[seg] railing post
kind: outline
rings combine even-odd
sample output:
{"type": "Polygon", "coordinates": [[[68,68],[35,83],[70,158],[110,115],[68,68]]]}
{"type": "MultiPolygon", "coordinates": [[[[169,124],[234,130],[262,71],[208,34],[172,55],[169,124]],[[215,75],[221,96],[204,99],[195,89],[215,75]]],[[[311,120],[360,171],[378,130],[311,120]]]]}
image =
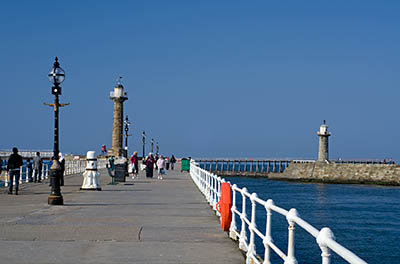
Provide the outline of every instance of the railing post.
{"type": "Polygon", "coordinates": [[[48,166],[46,164],[42,164],[41,172],[40,174],[42,175],[39,175],[40,179],[43,180],[45,179],[45,175],[47,171],[46,167],[48,166]]]}
{"type": "Polygon", "coordinates": [[[322,264],[330,264],[330,256],[331,258],[330,250],[326,244],[325,241],[325,239],[330,239],[335,240],[335,238],[333,233],[330,228],[324,227],[326,228],[322,228],[317,237],[317,242],[322,252],[321,256],[322,258],[322,264]]]}
{"type": "Polygon", "coordinates": [[[8,187],[9,185],[9,174],[7,170],[6,172],[5,187],[8,187]]]}
{"type": "Polygon", "coordinates": [[[213,197],[214,201],[214,205],[213,207],[215,211],[216,209],[216,205],[218,201],[217,188],[217,178],[213,175],[212,174],[213,184],[213,191],[214,199],[213,197]]]}
{"type": "Polygon", "coordinates": [[[298,217],[297,211],[295,208],[291,208],[293,209],[290,209],[286,217],[287,220],[289,224],[288,231],[289,229],[288,240],[288,250],[287,257],[284,263],[285,264],[297,264],[297,261],[295,257],[295,238],[294,234],[295,228],[295,218],[298,217]]]}
{"type": "Polygon", "coordinates": [[[205,172],[209,175],[210,189],[210,204],[214,210],[216,210],[215,203],[216,205],[214,198],[214,180],[209,173],[205,172]]]}
{"type": "Polygon", "coordinates": [[[232,187],[232,204],[231,208],[232,214],[232,219],[230,227],[230,238],[237,240],[236,232],[237,230],[235,215],[236,205],[236,190],[237,186],[235,183],[232,187]]]}
{"type": "Polygon", "coordinates": [[[205,172],[209,175],[210,179],[210,204],[215,212],[216,208],[215,193],[214,184],[215,186],[214,178],[215,177],[213,177],[207,172],[205,172]]]}
{"type": "MultiPolygon", "coordinates": [[[[252,263],[252,259],[256,256],[255,235],[256,223],[256,203],[255,199],[257,198],[257,194],[253,192],[250,198],[252,207],[251,212],[251,222],[249,227],[250,235],[250,239],[248,247],[247,255],[247,259],[246,262],[248,263],[252,263]]],[[[252,161],[252,165],[253,167],[253,163],[252,161]]]]}
{"type": "Polygon", "coordinates": [[[43,167],[47,168],[44,170],[46,171],[42,170],[42,180],[45,179],[47,179],[49,176],[49,164],[47,164],[43,167]]]}
{"type": "Polygon", "coordinates": [[[202,188],[201,186],[201,188],[203,193],[205,194],[206,190],[206,177],[205,175],[201,175],[200,173],[201,183],[202,188]]]}
{"type": "Polygon", "coordinates": [[[204,173],[203,174],[205,175],[206,181],[206,199],[208,203],[209,201],[209,205],[211,201],[210,195],[211,197],[210,192],[210,176],[208,174],[204,173]]]}
{"type": "MultiPolygon", "coordinates": [[[[219,176],[217,177],[216,175],[217,179],[217,190],[216,188],[217,196],[217,201],[219,202],[221,198],[221,184],[222,180],[219,176]]],[[[218,216],[220,216],[221,215],[219,211],[217,209],[216,214],[218,216]]]]}
{"type": "Polygon", "coordinates": [[[29,182],[29,169],[27,164],[26,169],[26,175],[25,182],[29,182]]]}
{"type": "Polygon", "coordinates": [[[247,236],[245,226],[246,225],[245,218],[247,217],[246,212],[246,197],[244,193],[247,192],[247,188],[245,187],[243,187],[241,192],[242,198],[242,211],[240,216],[241,220],[241,229],[239,241],[239,248],[242,250],[247,250],[247,236]]]}
{"type": "Polygon", "coordinates": [[[271,220],[272,212],[271,208],[274,204],[274,203],[272,199],[268,199],[265,205],[266,213],[267,211],[266,224],[266,233],[265,238],[263,242],[265,250],[264,259],[264,260],[263,264],[271,264],[270,259],[270,251],[269,242],[273,242],[271,235],[271,220]]]}
{"type": "Polygon", "coordinates": [[[23,174],[23,166],[20,167],[20,172],[19,183],[22,184],[23,180],[22,182],[23,174]]]}

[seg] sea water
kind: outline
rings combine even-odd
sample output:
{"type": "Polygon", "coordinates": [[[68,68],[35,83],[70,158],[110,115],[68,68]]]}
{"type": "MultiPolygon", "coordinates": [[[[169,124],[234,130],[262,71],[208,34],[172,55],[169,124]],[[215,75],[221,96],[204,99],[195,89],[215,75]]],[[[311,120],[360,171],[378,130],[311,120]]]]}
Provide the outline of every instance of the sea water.
{"type": "MultiPolygon", "coordinates": [[[[272,181],[265,178],[239,177],[224,178],[241,188],[246,186],[250,193],[255,192],[262,200],[273,199],[275,204],[287,210],[295,207],[302,218],[319,230],[324,227],[329,227],[336,237],[336,241],[369,263],[400,263],[400,187],[393,187],[369,185],[322,184],[314,183],[299,183],[280,181],[272,181]]],[[[321,263],[321,252],[314,238],[300,227],[296,225],[295,234],[295,253],[298,263],[321,263]]],[[[288,230],[288,224],[285,217],[273,212],[272,217],[272,237],[275,243],[283,252],[287,252],[288,230]]],[[[257,212],[257,227],[265,233],[266,209],[259,204],[256,208],[257,212]]],[[[256,235],[256,246],[257,254],[264,257],[264,248],[261,240],[256,235]]],[[[332,252],[332,263],[347,263],[332,252]]],[[[271,263],[283,263],[275,253],[271,253],[271,263]]],[[[240,212],[242,199],[239,193],[236,198],[237,206],[240,212]]],[[[247,202],[247,215],[250,216],[251,203],[247,202]]],[[[236,221],[240,231],[241,221],[237,216],[236,221]]]]}

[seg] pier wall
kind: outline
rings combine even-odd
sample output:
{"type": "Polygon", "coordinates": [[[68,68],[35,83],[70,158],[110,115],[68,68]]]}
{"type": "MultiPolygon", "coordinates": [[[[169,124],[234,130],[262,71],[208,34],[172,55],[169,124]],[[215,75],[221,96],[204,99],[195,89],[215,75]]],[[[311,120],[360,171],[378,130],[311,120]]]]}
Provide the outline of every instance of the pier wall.
{"type": "Polygon", "coordinates": [[[400,165],[390,164],[340,164],[332,163],[317,162],[313,163],[293,163],[281,174],[269,174],[267,178],[274,179],[301,181],[319,182],[328,183],[360,183],[388,185],[400,185],[400,165]]]}

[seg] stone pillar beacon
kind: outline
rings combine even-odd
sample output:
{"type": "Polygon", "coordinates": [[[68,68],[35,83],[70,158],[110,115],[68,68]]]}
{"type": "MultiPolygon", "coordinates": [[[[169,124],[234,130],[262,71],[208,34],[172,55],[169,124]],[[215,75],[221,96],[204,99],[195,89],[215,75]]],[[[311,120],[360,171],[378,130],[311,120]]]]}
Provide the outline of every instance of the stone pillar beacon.
{"type": "Polygon", "coordinates": [[[323,124],[320,126],[320,130],[316,133],[319,137],[319,144],[318,161],[328,161],[329,159],[328,139],[331,134],[328,131],[328,127],[325,120],[323,120],[323,124]]]}
{"type": "Polygon", "coordinates": [[[109,155],[122,156],[123,152],[122,144],[123,142],[123,102],[128,99],[127,94],[124,90],[124,88],[120,82],[122,77],[120,77],[117,84],[114,88],[114,91],[110,91],[110,99],[113,100],[114,104],[113,120],[112,147],[109,152],[109,155]]]}

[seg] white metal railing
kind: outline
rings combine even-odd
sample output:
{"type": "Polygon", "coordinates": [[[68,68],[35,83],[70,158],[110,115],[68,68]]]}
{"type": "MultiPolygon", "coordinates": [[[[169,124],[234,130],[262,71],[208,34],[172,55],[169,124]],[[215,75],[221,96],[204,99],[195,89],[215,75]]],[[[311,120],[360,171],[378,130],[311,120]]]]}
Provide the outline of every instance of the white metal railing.
{"type": "Polygon", "coordinates": [[[86,167],[86,160],[84,159],[79,159],[75,160],[66,160],[65,163],[65,168],[64,175],[70,175],[84,172],[86,167]]]}
{"type": "MultiPolygon", "coordinates": [[[[81,159],[77,160],[65,160],[65,167],[64,174],[65,176],[74,174],[83,173],[86,169],[86,159],[81,159]]],[[[30,181],[30,177],[35,174],[35,169],[31,170],[27,168],[26,164],[20,167],[20,171],[19,184],[30,181]]],[[[43,163],[40,178],[42,180],[47,179],[49,176],[50,164],[43,163]]],[[[7,187],[9,186],[9,176],[7,171],[6,171],[4,166],[2,175],[4,180],[4,186],[7,187]]],[[[107,159],[98,159],[97,164],[97,168],[101,169],[106,168],[107,159]]]]}
{"type": "MultiPolygon", "coordinates": [[[[314,237],[321,250],[322,264],[329,264],[331,259],[330,251],[334,252],[349,263],[353,263],[362,264],[366,262],[344,247],[336,242],[332,231],[327,226],[319,230],[298,216],[297,210],[293,208],[288,211],[275,205],[272,199],[265,201],[257,197],[256,193],[250,194],[245,187],[240,189],[235,185],[231,185],[232,195],[232,220],[229,234],[232,239],[239,240],[239,248],[246,252],[246,263],[259,263],[270,264],[271,249],[283,260],[285,264],[298,264],[295,255],[295,242],[294,235],[296,224],[314,237]],[[274,244],[271,234],[271,221],[272,211],[285,216],[288,223],[288,248],[286,254],[274,244]],[[256,227],[256,204],[263,206],[266,212],[266,230],[264,234],[256,227]],[[256,251],[255,244],[255,238],[256,234],[262,241],[265,249],[264,254],[264,260],[261,262],[256,251]],[[249,219],[246,213],[246,202],[248,198],[251,203],[251,214],[249,219]],[[242,205],[241,212],[236,206],[236,199],[239,194],[242,199],[242,205]],[[241,230],[237,229],[235,216],[240,216],[241,226],[241,230]],[[248,228],[250,235],[247,234],[246,227],[248,228]]],[[[225,180],[201,168],[193,159],[190,165],[190,174],[193,180],[203,194],[209,203],[216,212],[216,204],[220,198],[220,185],[225,180]]]]}
{"type": "MultiPolygon", "coordinates": [[[[30,181],[32,176],[33,176],[35,172],[34,168],[33,170],[27,168],[26,164],[20,167],[20,171],[19,184],[23,184],[24,182],[28,182],[30,181]]],[[[41,174],[39,176],[41,180],[47,179],[49,176],[49,171],[50,167],[49,164],[45,164],[45,162],[42,166],[41,174]]],[[[4,177],[3,175],[4,181],[4,186],[7,187],[9,186],[9,176],[7,171],[3,167],[4,173],[4,177]]]]}

